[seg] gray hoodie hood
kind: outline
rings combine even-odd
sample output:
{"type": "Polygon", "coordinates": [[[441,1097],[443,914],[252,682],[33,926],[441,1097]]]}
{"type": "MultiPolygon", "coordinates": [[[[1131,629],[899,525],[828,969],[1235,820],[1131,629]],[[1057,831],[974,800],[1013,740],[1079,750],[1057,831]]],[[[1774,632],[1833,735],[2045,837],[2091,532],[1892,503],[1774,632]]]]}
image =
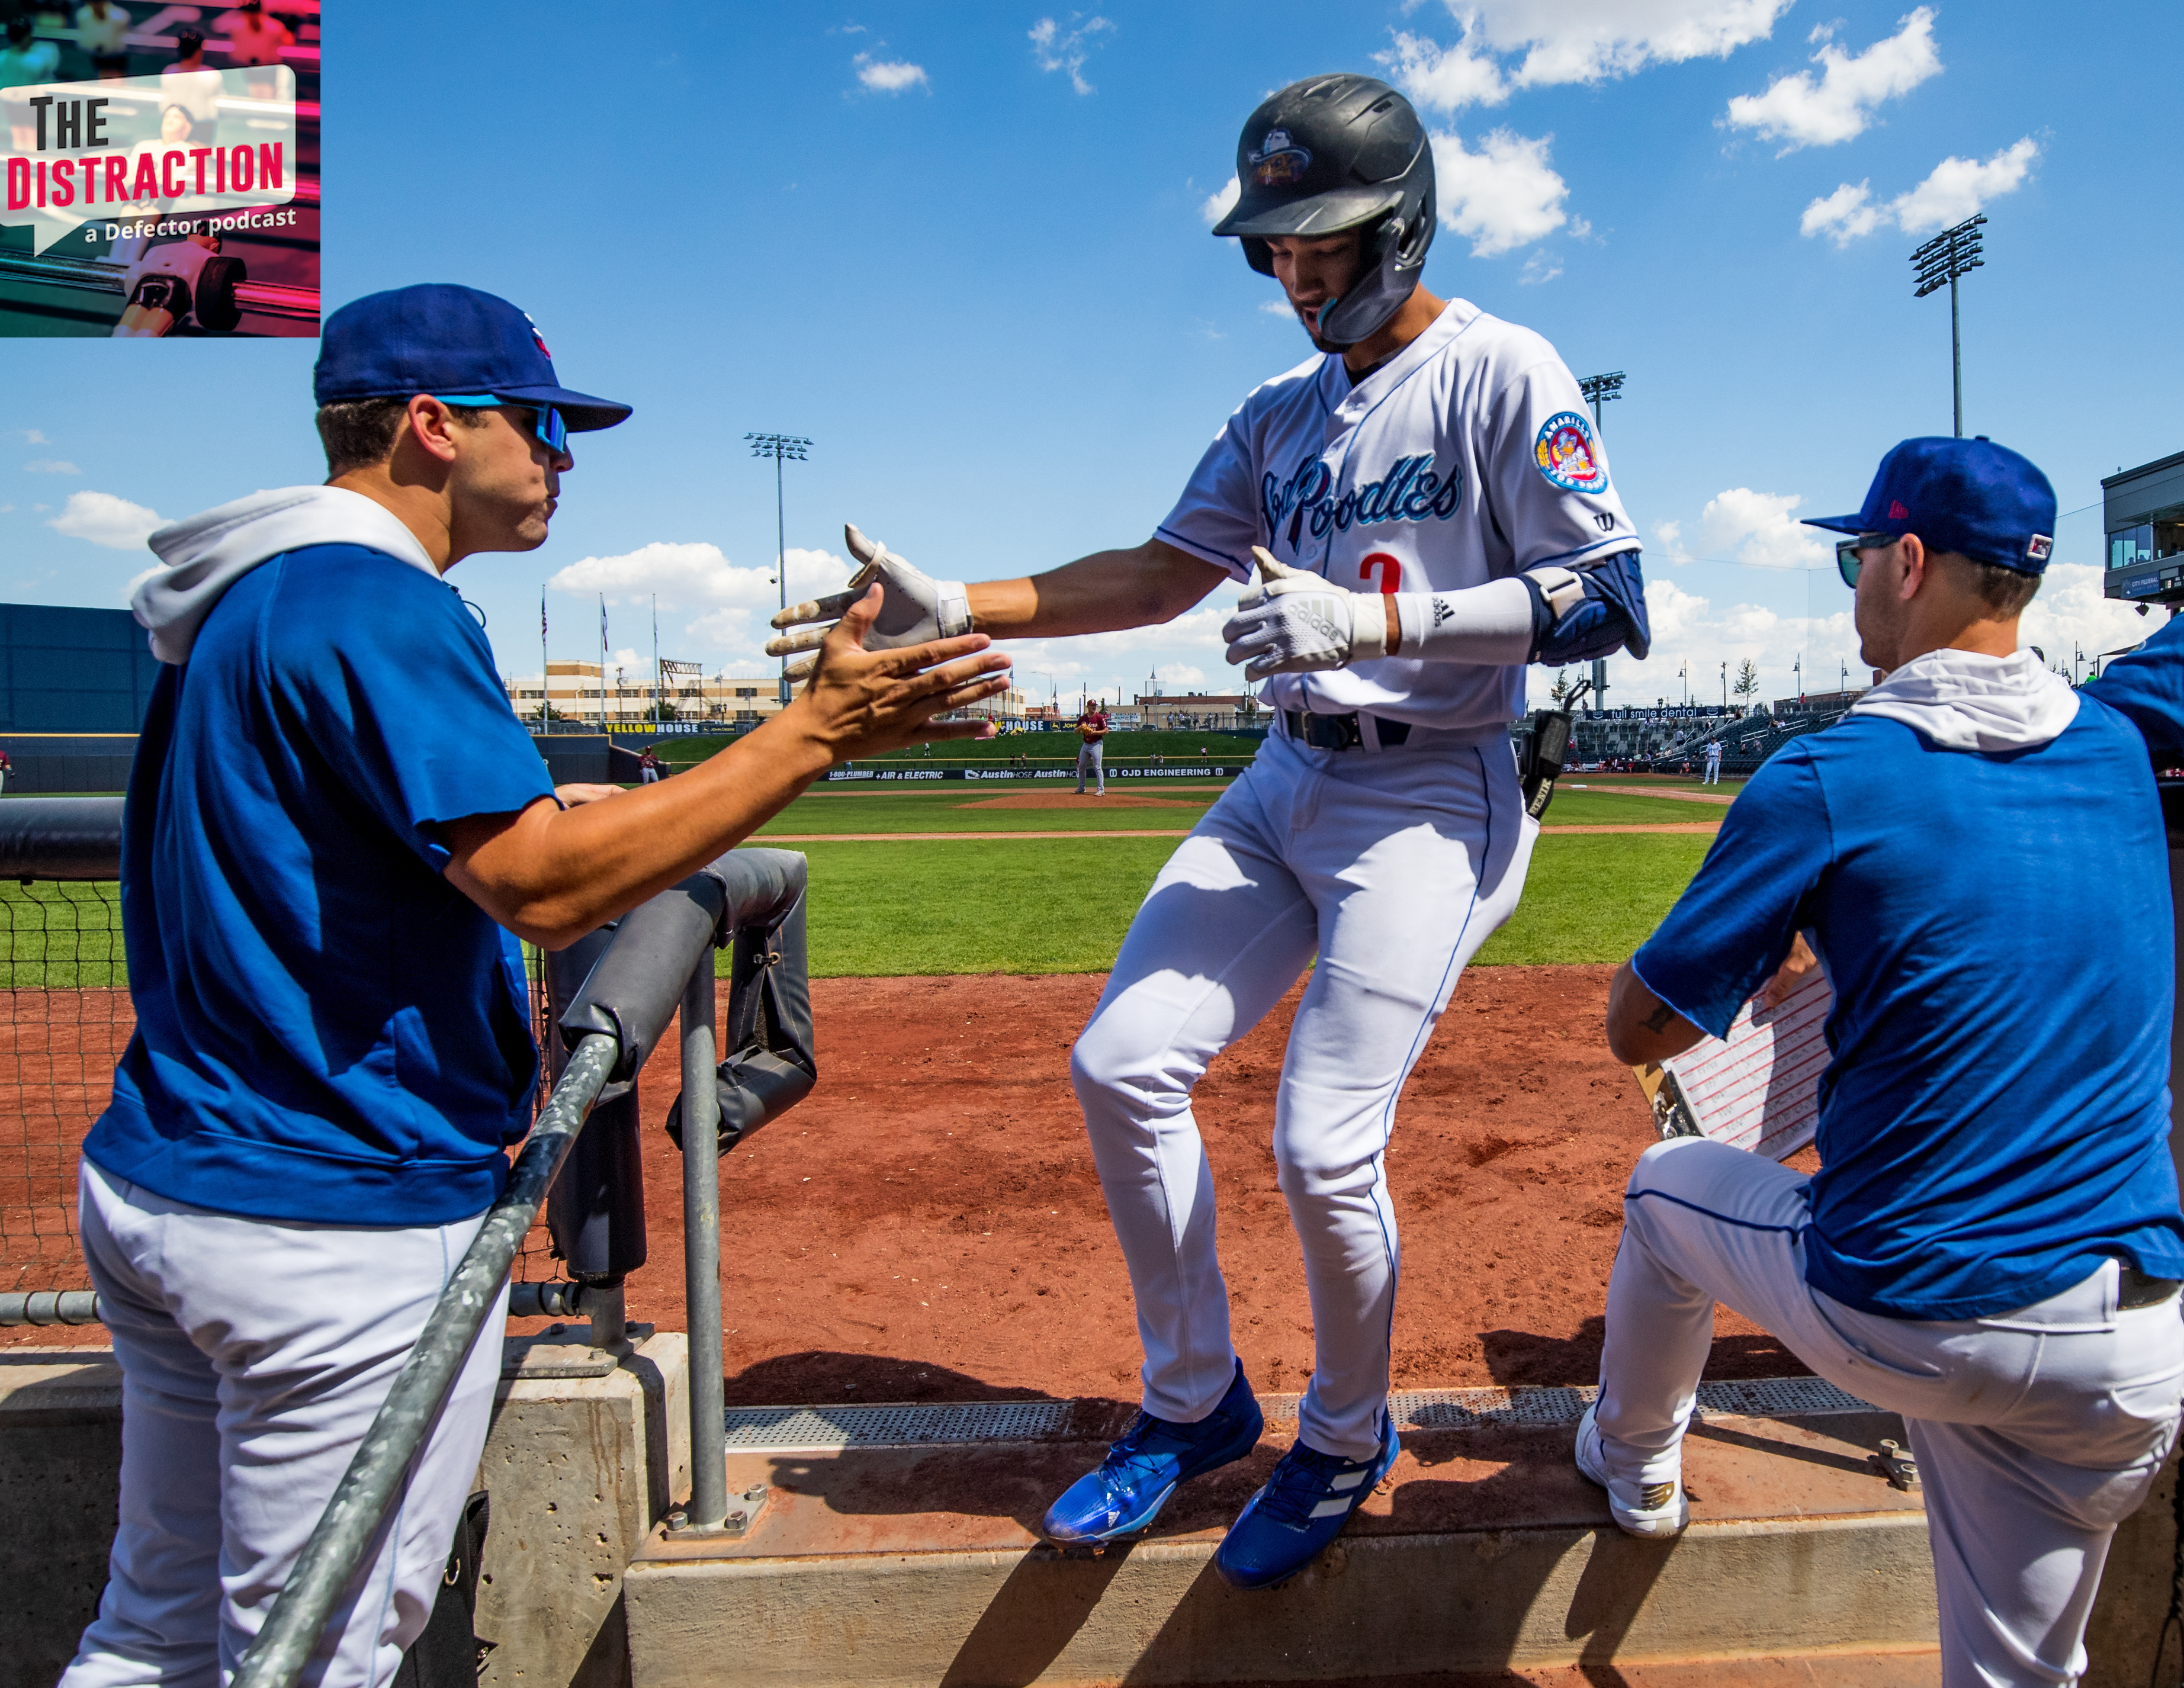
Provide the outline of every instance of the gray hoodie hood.
{"type": "Polygon", "coordinates": [[[1942,749],[1993,754],[2036,747],[2052,740],[2070,725],[2079,710],[2079,696],[2061,677],[2048,671],[2031,650],[2021,649],[2005,658],[1942,648],[1907,662],[1861,696],[1849,713],[1877,715],[1906,723],[1942,749]]]}
{"type": "Polygon", "coordinates": [[[229,588],[254,568],[276,555],[313,544],[353,543],[389,554],[439,578],[440,573],[414,534],[389,510],[360,493],[332,487],[312,486],[259,492],[154,531],[147,542],[164,565],[139,582],[131,601],[135,618],[149,631],[150,648],[159,661],[178,665],[187,661],[205,617],[229,588]]]}

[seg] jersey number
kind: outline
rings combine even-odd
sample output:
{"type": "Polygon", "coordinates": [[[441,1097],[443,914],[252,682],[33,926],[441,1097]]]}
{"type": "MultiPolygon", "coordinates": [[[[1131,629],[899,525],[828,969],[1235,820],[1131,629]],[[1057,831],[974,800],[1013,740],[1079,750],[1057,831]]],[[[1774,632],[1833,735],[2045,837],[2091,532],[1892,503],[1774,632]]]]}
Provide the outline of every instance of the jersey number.
{"type": "Polygon", "coordinates": [[[1375,552],[1366,556],[1358,565],[1360,580],[1368,579],[1377,571],[1379,577],[1379,592],[1383,594],[1393,594],[1401,591],[1401,565],[1400,559],[1389,553],[1375,552]]]}

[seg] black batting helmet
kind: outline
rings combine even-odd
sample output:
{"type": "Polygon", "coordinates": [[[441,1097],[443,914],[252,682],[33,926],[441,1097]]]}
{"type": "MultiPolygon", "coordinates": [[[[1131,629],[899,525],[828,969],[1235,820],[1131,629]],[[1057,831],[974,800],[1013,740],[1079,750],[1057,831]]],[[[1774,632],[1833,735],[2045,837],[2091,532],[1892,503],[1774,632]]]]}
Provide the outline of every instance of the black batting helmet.
{"type": "Polygon", "coordinates": [[[1318,337],[1332,345],[1353,345],[1376,332],[1407,299],[1418,281],[1435,226],[1435,170],[1426,133],[1413,108],[1401,94],[1374,78],[1345,72],[1308,78],[1281,89],[1265,100],[1245,122],[1238,149],[1239,201],[1212,232],[1240,237],[1246,260],[1262,274],[1273,274],[1270,237],[1318,237],[1351,229],[1363,230],[1363,269],[1351,290],[1320,315],[1318,337]]]}

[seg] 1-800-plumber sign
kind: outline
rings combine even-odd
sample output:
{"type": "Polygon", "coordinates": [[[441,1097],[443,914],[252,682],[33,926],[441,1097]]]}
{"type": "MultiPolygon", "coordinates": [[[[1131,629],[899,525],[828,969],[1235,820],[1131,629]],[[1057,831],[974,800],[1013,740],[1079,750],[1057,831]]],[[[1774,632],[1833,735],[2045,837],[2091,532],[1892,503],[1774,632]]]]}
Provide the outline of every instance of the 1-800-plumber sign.
{"type": "Polygon", "coordinates": [[[192,70],[92,82],[51,83],[0,90],[0,124],[4,124],[5,197],[0,226],[31,226],[36,253],[81,227],[94,244],[155,236],[203,235],[273,226],[292,218],[296,164],[295,80],[287,67],[192,70]]]}

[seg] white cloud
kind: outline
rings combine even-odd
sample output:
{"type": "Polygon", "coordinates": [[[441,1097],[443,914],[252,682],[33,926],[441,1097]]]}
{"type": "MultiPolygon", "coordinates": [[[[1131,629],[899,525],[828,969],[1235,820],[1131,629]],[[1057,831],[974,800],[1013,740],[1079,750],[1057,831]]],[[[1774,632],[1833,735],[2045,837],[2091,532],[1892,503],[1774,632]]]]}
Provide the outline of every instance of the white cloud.
{"type": "Polygon", "coordinates": [[[1893,203],[1897,220],[1905,232],[1914,235],[1940,230],[1975,214],[1987,203],[2015,190],[2025,181],[2041,151],[2038,143],[2029,135],[1983,162],[1953,156],[1943,160],[1921,183],[1893,203]]]}
{"type": "Polygon", "coordinates": [[[1059,25],[1052,17],[1041,17],[1028,33],[1035,60],[1042,72],[1067,71],[1075,92],[1086,96],[1095,91],[1082,74],[1088,54],[1101,36],[1114,31],[1117,26],[1101,15],[1084,19],[1083,14],[1072,13],[1067,28],[1059,25]]]}
{"type": "Polygon", "coordinates": [[[1452,113],[1471,105],[1496,105],[1506,100],[1510,91],[1499,67],[1491,58],[1477,53],[1468,39],[1446,49],[1428,37],[1397,31],[1392,51],[1374,55],[1379,63],[1388,69],[1396,86],[1420,108],[1452,113]]]}
{"type": "Polygon", "coordinates": [[[113,549],[134,550],[142,547],[152,532],[164,525],[165,520],[154,510],[109,493],[86,491],[70,493],[62,513],[47,524],[58,532],[113,549]]]}
{"type": "Polygon", "coordinates": [[[1793,514],[1805,502],[1801,495],[1782,495],[1739,487],[1724,490],[1707,503],[1699,522],[1701,543],[1713,555],[1760,566],[1785,569],[1817,567],[1827,565],[1833,554],[1832,542],[1823,538],[1820,531],[1802,526],[1793,514]]]}
{"type": "Polygon", "coordinates": [[[1859,135],[1872,123],[1875,109],[1886,99],[1901,97],[1942,70],[1933,36],[1934,12],[1922,6],[1902,19],[1899,31],[1853,56],[1827,41],[1813,59],[1823,68],[1817,81],[1809,71],[1780,77],[1761,94],[1735,97],[1730,103],[1725,121],[1729,126],[1754,130],[1765,139],[1783,142],[1783,153],[1807,146],[1836,144],[1859,135]]]}
{"type": "MultiPolygon", "coordinates": [[[[1448,0],[1448,8],[1464,33],[1457,52],[1479,60],[1489,53],[1522,59],[1500,78],[1517,88],[1599,81],[1631,74],[1653,64],[1674,64],[1703,57],[1724,58],[1738,47],[1767,36],[1791,0],[1563,0],[1550,7],[1533,0],[1448,0]]],[[[1467,77],[1487,86],[1482,73],[1459,68],[1451,73],[1433,42],[1419,41],[1411,53],[1421,73],[1452,76],[1451,91],[1461,92],[1467,77]]],[[[1400,36],[1394,62],[1400,75],[1404,51],[1400,36]]]]}
{"type": "Polygon", "coordinates": [[[1201,206],[1201,215],[1209,228],[1215,226],[1234,209],[1240,196],[1240,187],[1238,179],[1232,174],[1226,185],[1207,197],[1201,206]]]}
{"type": "Polygon", "coordinates": [[[1535,251],[1528,257],[1519,274],[1518,280],[1520,285],[1536,285],[1552,281],[1563,273],[1563,267],[1560,260],[1543,252],[1535,251]]]}
{"type": "Polygon", "coordinates": [[[1203,688],[1207,684],[1206,673],[1201,668],[1189,664],[1171,662],[1157,665],[1153,671],[1153,677],[1165,686],[1203,688]]]}
{"type": "Polygon", "coordinates": [[[1262,313],[1291,322],[1297,320],[1295,312],[1285,298],[1262,301],[1258,308],[1262,313]]]}
{"type": "Polygon", "coordinates": [[[921,65],[905,61],[875,59],[871,54],[860,53],[853,59],[857,81],[869,91],[893,93],[915,87],[930,88],[927,74],[921,65]]]}
{"type": "Polygon", "coordinates": [[[1489,258],[1538,240],[1567,222],[1562,203],[1568,192],[1566,183],[1547,164],[1552,136],[1525,138],[1505,129],[1485,135],[1474,153],[1453,133],[1435,133],[1432,138],[1441,222],[1453,231],[1473,238],[1472,255],[1489,258]]]}
{"type": "Polygon", "coordinates": [[[2039,593],[2020,620],[2020,644],[2041,646],[2050,666],[2069,671],[2074,653],[2082,652],[2086,658],[2137,644],[2164,624],[2157,615],[2142,618],[2130,604],[2103,597],[2103,571],[2098,565],[2055,563],[2046,568],[2039,593]]]}
{"type": "Polygon", "coordinates": [[[0,504],[0,514],[12,513],[15,508],[12,504],[0,504]]]}
{"type": "Polygon", "coordinates": [[[49,474],[77,475],[82,473],[78,466],[70,461],[46,459],[41,459],[23,465],[25,472],[49,474]]]}
{"type": "Polygon", "coordinates": [[[51,443],[49,437],[40,430],[34,427],[19,431],[23,443],[34,445],[51,443]]]}
{"type": "Polygon", "coordinates": [[[1843,184],[1831,194],[1812,201],[1801,216],[1800,230],[1807,237],[1826,233],[1839,248],[1888,225],[1912,235],[1930,232],[1964,220],[2022,185],[2040,154],[2040,145],[2029,135],[1983,161],[1952,156],[1944,159],[1917,186],[1887,203],[1874,203],[1869,183],[1843,184]]]}
{"type": "Polygon", "coordinates": [[[1658,549],[1647,551],[1648,557],[1658,556],[1673,564],[1682,565],[1696,560],[1681,541],[1682,526],[1680,521],[1672,520],[1658,522],[1653,529],[1658,549]]]}
{"type": "MultiPolygon", "coordinates": [[[[772,660],[763,657],[761,647],[772,632],[768,622],[781,599],[771,568],[736,566],[712,543],[655,542],[621,555],[584,558],[561,569],[547,582],[554,591],[575,594],[595,605],[599,597],[641,615],[649,614],[654,593],[658,594],[663,654],[717,659],[753,673],[766,671],[772,660]]],[[[847,560],[823,550],[788,548],[787,594],[791,602],[839,591],[854,571],[847,560]]],[[[588,636],[591,652],[598,652],[596,625],[580,604],[576,613],[580,643],[588,636]]]]}
{"type": "Polygon", "coordinates": [[[1875,230],[1888,214],[1886,208],[1872,205],[1869,181],[1855,184],[1844,183],[1830,194],[1810,202],[1801,216],[1800,231],[1807,238],[1825,231],[1841,247],[1875,230]]]}

